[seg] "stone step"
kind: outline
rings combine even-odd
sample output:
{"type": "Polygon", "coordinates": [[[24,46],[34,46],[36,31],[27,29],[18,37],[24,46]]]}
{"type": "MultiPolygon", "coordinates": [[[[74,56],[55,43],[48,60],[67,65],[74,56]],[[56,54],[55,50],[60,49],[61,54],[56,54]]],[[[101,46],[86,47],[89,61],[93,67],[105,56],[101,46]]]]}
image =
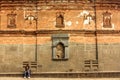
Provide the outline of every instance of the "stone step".
{"type": "MultiPolygon", "coordinates": [[[[32,78],[120,78],[120,72],[80,72],[82,73],[78,72],[32,72],[31,75],[32,78]]],[[[8,73],[0,73],[0,77],[23,77],[23,72],[10,72],[8,73]]]]}
{"type": "Polygon", "coordinates": [[[26,79],[19,77],[0,77],[0,80],[120,80],[120,78],[33,78],[27,79],[26,77],[26,79]]]}

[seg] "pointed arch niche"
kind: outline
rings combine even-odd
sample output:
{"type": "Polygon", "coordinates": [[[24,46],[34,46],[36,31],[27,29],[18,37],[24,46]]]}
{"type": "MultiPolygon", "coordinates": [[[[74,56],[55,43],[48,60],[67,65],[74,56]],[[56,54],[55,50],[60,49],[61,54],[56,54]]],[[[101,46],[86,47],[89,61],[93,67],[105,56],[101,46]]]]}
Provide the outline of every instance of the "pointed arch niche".
{"type": "Polygon", "coordinates": [[[69,55],[68,50],[69,52],[68,47],[68,41],[69,37],[68,34],[53,34],[52,37],[52,59],[55,60],[64,60],[68,59],[69,55]]]}
{"type": "Polygon", "coordinates": [[[64,26],[64,13],[62,12],[57,12],[56,15],[56,27],[59,28],[63,28],[64,26]]]}

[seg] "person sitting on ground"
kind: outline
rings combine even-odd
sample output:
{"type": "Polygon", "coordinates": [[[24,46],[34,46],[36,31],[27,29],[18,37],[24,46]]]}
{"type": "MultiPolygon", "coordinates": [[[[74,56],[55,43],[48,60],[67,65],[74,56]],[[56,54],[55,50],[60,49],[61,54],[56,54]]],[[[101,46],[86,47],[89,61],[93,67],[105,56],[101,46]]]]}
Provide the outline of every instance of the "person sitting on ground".
{"type": "Polygon", "coordinates": [[[30,67],[28,63],[25,67],[24,76],[24,78],[30,78],[30,67]]]}

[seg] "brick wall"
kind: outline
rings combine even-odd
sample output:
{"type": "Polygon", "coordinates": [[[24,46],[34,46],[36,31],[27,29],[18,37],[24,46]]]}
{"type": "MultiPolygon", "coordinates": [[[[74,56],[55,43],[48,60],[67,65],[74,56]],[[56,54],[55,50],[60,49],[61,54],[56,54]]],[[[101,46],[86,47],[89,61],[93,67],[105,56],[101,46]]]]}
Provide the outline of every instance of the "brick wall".
{"type": "MultiPolygon", "coordinates": [[[[9,71],[12,72],[16,71],[21,71],[23,70],[22,65],[23,61],[35,61],[37,58],[38,64],[38,71],[47,72],[52,72],[56,71],[59,72],[78,71],[84,71],[84,61],[87,60],[95,60],[96,58],[96,37],[94,33],[95,27],[96,26],[97,30],[99,30],[97,34],[97,41],[98,55],[99,71],[120,71],[119,66],[120,68],[119,61],[119,56],[120,58],[119,52],[120,52],[119,47],[120,45],[119,28],[120,22],[119,24],[120,18],[117,16],[120,16],[120,14],[118,10],[109,10],[109,11],[112,15],[111,14],[112,19],[111,19],[113,27],[113,29],[103,29],[102,24],[103,18],[102,13],[106,11],[107,10],[97,10],[96,13],[96,24],[92,20],[90,24],[83,24],[84,22],[84,16],[80,15],[83,10],[42,10],[38,11],[38,18],[37,23],[36,25],[36,21],[33,21],[30,25],[30,21],[24,20],[24,10],[15,10],[16,16],[16,28],[7,28],[7,14],[11,12],[10,10],[1,10],[0,17],[1,15],[0,36],[0,65],[0,70],[1,72],[5,72],[9,71]],[[52,60],[52,35],[55,34],[62,34],[64,33],[69,35],[69,41],[68,39],[69,44],[68,49],[69,47],[69,56],[68,60],[62,61],[56,61],[52,60]],[[57,28],[55,27],[56,19],[56,12],[60,12],[64,12],[64,19],[65,27],[63,28],[57,28]],[[99,31],[101,31],[106,32],[104,33],[100,33],[99,31]],[[13,31],[14,33],[13,34],[9,31],[13,31]],[[18,32],[21,31],[21,33],[18,32]]],[[[94,12],[91,9],[90,13],[94,16],[94,12]]],[[[30,13],[35,14],[34,11],[29,11],[28,14],[30,13]]]]}

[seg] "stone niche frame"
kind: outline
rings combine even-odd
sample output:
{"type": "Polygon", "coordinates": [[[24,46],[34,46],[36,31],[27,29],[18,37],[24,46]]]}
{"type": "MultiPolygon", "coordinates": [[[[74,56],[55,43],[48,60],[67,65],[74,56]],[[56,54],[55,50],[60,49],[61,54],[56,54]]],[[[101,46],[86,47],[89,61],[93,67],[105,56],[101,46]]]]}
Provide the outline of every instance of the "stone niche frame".
{"type": "Polygon", "coordinates": [[[52,37],[52,60],[68,60],[69,56],[68,42],[69,38],[68,34],[53,34],[52,37]],[[60,58],[57,57],[56,54],[57,56],[56,49],[56,48],[58,44],[63,44],[64,50],[64,57],[60,58]]]}

